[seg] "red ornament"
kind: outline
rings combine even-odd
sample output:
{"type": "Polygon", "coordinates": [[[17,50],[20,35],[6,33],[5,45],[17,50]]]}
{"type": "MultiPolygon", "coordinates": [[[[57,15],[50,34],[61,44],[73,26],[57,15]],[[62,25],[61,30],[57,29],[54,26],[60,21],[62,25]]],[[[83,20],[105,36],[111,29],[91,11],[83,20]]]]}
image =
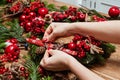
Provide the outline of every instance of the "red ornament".
{"type": "Polygon", "coordinates": [[[68,45],[68,48],[72,50],[75,50],[76,48],[76,44],[74,42],[70,42],[68,45]]]}
{"type": "Polygon", "coordinates": [[[14,44],[12,45],[10,45],[5,48],[5,52],[6,54],[11,53],[12,54],[16,53],[20,53],[20,50],[18,46],[14,44]]]}
{"type": "Polygon", "coordinates": [[[112,6],[109,10],[108,14],[109,14],[110,17],[118,17],[120,13],[120,11],[118,7],[116,6],[112,6]]]}
{"type": "Polygon", "coordinates": [[[38,11],[39,15],[43,17],[47,14],[48,14],[48,9],[46,8],[39,8],[38,11]]]}

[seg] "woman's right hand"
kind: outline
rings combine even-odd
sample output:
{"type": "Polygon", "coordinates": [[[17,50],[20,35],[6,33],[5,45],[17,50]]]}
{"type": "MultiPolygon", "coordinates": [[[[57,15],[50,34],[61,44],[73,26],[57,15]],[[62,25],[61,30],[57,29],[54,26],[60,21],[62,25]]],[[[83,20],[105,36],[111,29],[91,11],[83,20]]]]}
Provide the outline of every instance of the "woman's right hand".
{"type": "Polygon", "coordinates": [[[70,23],[51,23],[46,30],[44,35],[43,40],[47,41],[45,42],[52,41],[53,41],[60,37],[64,37],[71,36],[73,33],[72,34],[73,30],[72,32],[72,27],[70,23]]]}

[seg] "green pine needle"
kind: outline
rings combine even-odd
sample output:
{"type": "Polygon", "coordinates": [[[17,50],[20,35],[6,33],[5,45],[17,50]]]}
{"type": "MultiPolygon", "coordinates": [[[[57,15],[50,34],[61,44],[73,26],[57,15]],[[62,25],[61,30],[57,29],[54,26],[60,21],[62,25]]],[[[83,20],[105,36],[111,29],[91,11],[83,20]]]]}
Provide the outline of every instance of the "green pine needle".
{"type": "Polygon", "coordinates": [[[10,28],[9,30],[10,32],[9,31],[10,35],[11,35],[15,38],[18,39],[19,42],[24,42],[26,40],[22,37],[24,29],[20,26],[17,19],[16,19],[11,22],[7,22],[6,24],[11,27],[10,28]]]}
{"type": "Polygon", "coordinates": [[[29,80],[40,80],[40,78],[41,78],[39,73],[38,72],[38,66],[32,61],[30,56],[26,56],[25,60],[26,58],[26,61],[24,65],[28,70],[29,72],[29,80]]]}
{"type": "Polygon", "coordinates": [[[43,77],[42,79],[39,80],[53,80],[52,77],[48,76],[47,77],[43,77]]]}

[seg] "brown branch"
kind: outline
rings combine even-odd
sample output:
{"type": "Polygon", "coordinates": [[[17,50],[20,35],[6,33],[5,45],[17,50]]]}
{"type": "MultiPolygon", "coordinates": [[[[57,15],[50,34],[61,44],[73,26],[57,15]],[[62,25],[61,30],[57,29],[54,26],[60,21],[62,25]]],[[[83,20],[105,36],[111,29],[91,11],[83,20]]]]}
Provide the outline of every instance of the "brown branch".
{"type": "Polygon", "coordinates": [[[18,12],[12,14],[6,15],[0,18],[0,19],[4,19],[5,18],[14,16],[22,12],[23,10],[24,5],[22,4],[21,4],[18,12]]]}

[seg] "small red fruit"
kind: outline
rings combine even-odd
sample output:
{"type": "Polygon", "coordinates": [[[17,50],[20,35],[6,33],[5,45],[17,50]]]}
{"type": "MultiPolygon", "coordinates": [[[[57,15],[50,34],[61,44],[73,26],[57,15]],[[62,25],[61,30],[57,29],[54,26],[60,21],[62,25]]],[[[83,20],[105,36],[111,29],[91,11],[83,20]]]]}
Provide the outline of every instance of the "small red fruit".
{"type": "Polygon", "coordinates": [[[27,16],[25,15],[21,15],[19,19],[21,22],[25,21],[27,18],[27,16]]]}
{"type": "Polygon", "coordinates": [[[14,1],[12,0],[7,0],[7,3],[12,3],[14,1]]]}
{"type": "Polygon", "coordinates": [[[44,17],[47,13],[48,15],[48,9],[46,8],[40,8],[39,7],[38,12],[40,15],[40,16],[44,17]]]}
{"type": "Polygon", "coordinates": [[[25,67],[20,67],[20,71],[26,71],[25,67]]]}
{"type": "Polygon", "coordinates": [[[34,12],[30,12],[29,15],[29,17],[34,18],[36,17],[36,13],[34,12]]]}
{"type": "Polygon", "coordinates": [[[109,10],[108,14],[109,14],[110,17],[118,17],[120,13],[120,11],[118,7],[116,6],[112,6],[109,10]]]}
{"type": "Polygon", "coordinates": [[[85,21],[85,19],[86,15],[82,13],[78,16],[78,19],[81,21],[85,21]]]}
{"type": "Polygon", "coordinates": [[[76,44],[74,42],[70,42],[68,45],[68,48],[72,50],[75,50],[76,48],[76,44]]]}

